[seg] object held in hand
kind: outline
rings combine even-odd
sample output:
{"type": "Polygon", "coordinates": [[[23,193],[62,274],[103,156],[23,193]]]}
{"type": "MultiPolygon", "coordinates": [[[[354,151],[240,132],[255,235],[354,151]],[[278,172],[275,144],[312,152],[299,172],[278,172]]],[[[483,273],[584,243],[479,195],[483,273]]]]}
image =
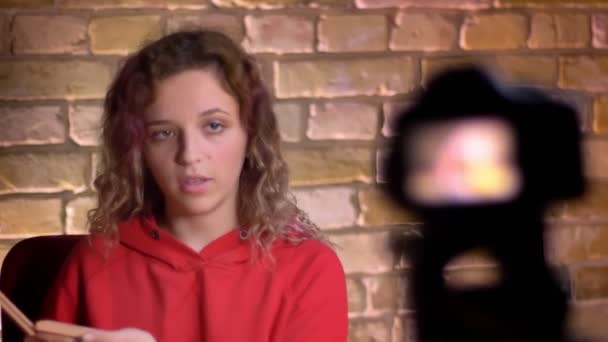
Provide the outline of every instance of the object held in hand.
{"type": "Polygon", "coordinates": [[[27,336],[35,336],[41,334],[66,338],[69,340],[78,341],[84,334],[96,330],[91,328],[72,324],[49,320],[40,320],[34,323],[27,318],[1,291],[0,294],[0,306],[8,315],[20,328],[27,336]]]}

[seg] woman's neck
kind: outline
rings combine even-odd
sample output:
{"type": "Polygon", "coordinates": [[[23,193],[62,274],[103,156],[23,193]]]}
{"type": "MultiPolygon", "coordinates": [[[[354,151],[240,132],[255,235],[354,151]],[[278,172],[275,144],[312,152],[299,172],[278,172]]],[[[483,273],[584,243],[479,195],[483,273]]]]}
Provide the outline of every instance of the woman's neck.
{"type": "Polygon", "coordinates": [[[172,212],[170,209],[166,209],[164,217],[159,223],[159,226],[174,236],[174,237],[190,247],[195,251],[199,252],[211,242],[223,235],[234,229],[238,226],[237,214],[233,211],[224,212],[217,210],[211,213],[207,213],[198,215],[194,214],[184,214],[172,212]]]}

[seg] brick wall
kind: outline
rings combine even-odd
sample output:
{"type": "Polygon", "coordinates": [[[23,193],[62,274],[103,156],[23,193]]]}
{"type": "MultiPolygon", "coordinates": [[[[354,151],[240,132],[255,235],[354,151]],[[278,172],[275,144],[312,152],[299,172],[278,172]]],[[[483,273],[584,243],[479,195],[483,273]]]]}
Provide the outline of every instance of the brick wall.
{"type": "MultiPolygon", "coordinates": [[[[382,176],[377,166],[391,133],[391,111],[406,104],[414,91],[439,69],[473,60],[488,63],[513,81],[540,85],[558,97],[567,98],[580,107],[592,192],[583,200],[554,207],[546,218],[552,225],[549,253],[554,264],[564,269],[564,283],[570,286],[576,313],[571,320],[575,326],[608,339],[608,177],[608,6],[604,1],[516,0],[43,0],[0,0],[0,255],[21,238],[40,234],[83,233],[85,211],[95,203],[91,184],[95,167],[98,125],[105,90],[122,57],[146,41],[183,27],[201,26],[221,29],[258,56],[265,76],[274,95],[294,190],[301,206],[333,237],[347,273],[352,341],[402,341],[411,335],[411,309],[402,291],[408,268],[396,266],[385,246],[389,232],[400,229],[416,230],[414,218],[388,205],[374,186],[382,176]]],[[[476,277],[492,269],[492,264],[475,255],[463,259],[449,271],[455,276],[476,277]]]]}

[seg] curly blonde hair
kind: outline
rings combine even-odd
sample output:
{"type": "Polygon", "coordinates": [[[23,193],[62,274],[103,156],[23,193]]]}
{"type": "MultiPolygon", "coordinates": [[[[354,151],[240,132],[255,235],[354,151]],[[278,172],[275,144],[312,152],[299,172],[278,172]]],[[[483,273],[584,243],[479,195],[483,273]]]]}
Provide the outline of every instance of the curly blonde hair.
{"type": "Polygon", "coordinates": [[[267,252],[274,241],[280,237],[295,243],[310,239],[325,240],[319,229],[309,221],[305,213],[298,209],[288,189],[288,170],[280,149],[280,136],[275,115],[271,105],[271,98],[261,79],[257,64],[250,56],[224,34],[211,31],[189,31],[174,33],[148,45],[127,59],[108,90],[105,102],[102,130],[101,170],[94,183],[98,193],[98,206],[88,213],[90,233],[100,233],[117,236],[117,223],[135,217],[157,216],[164,208],[163,195],[145,166],[142,155],[144,135],[143,112],[154,100],[154,87],[156,83],[185,70],[208,68],[214,69],[223,88],[235,97],[239,105],[240,118],[248,138],[245,162],[239,179],[238,216],[240,224],[249,227],[249,236],[258,247],[267,252]]]}

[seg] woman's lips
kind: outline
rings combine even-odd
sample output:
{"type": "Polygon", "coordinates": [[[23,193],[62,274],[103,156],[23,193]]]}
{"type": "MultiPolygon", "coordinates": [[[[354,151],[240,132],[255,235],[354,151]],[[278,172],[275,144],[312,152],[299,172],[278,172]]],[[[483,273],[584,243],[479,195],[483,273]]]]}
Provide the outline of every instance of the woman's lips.
{"type": "Polygon", "coordinates": [[[206,192],[209,186],[211,178],[194,176],[190,177],[191,176],[181,179],[179,182],[180,191],[191,194],[198,194],[206,192]]]}

